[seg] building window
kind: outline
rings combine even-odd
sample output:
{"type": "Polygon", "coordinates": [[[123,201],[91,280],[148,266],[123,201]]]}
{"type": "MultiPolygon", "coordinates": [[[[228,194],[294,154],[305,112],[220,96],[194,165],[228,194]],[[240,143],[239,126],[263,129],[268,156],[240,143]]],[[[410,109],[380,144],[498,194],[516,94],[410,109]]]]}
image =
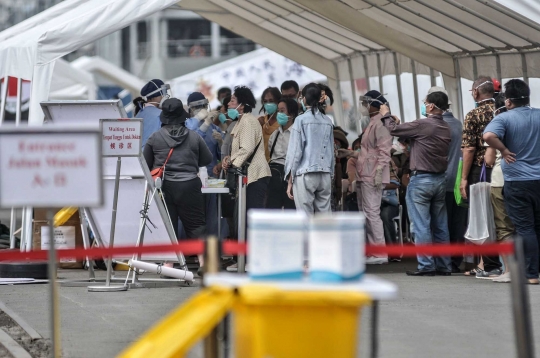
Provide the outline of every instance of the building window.
{"type": "Polygon", "coordinates": [[[211,24],[209,21],[202,19],[182,19],[174,20],[168,20],[168,34],[166,44],[168,57],[205,57],[211,55],[211,24]]]}

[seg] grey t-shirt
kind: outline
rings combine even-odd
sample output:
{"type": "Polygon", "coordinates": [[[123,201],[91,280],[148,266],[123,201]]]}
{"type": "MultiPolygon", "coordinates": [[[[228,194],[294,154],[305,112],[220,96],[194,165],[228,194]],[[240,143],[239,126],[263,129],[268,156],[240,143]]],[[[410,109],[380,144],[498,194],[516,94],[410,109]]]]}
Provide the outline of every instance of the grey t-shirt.
{"type": "Polygon", "coordinates": [[[463,126],[461,122],[453,116],[452,112],[445,112],[443,115],[443,120],[449,124],[451,132],[451,140],[449,152],[448,157],[448,166],[446,172],[446,192],[453,192],[456,178],[459,161],[462,155],[461,150],[461,146],[463,126]]]}

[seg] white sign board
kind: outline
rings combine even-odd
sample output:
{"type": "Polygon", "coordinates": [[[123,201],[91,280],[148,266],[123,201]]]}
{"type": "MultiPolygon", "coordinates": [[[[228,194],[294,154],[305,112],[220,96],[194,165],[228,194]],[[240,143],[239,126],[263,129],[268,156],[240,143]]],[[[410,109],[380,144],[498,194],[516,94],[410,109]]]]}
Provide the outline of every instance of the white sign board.
{"type": "MultiPolygon", "coordinates": [[[[75,226],[62,226],[54,228],[55,249],[73,249],[76,247],[75,234],[75,226]]],[[[50,241],[50,237],[49,232],[50,228],[47,226],[41,226],[41,250],[49,250],[50,241]]],[[[68,263],[77,262],[76,258],[64,258],[59,261],[64,263],[68,263]]]]}
{"type": "Polygon", "coordinates": [[[138,157],[141,155],[142,139],[142,119],[131,119],[128,118],[124,119],[101,119],[102,143],[102,153],[104,157],[138,157]]]}
{"type": "Polygon", "coordinates": [[[101,137],[98,130],[90,129],[61,128],[54,126],[45,126],[46,127],[4,128],[0,129],[0,207],[4,208],[29,206],[46,208],[71,206],[86,207],[102,206],[103,201],[102,167],[101,150],[101,137]]]}

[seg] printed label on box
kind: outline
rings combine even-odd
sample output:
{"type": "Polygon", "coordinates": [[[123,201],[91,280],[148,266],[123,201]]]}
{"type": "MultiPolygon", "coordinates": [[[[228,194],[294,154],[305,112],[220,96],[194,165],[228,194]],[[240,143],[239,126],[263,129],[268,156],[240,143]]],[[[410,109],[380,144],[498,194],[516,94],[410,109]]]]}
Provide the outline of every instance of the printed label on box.
{"type": "MultiPolygon", "coordinates": [[[[75,249],[75,226],[61,226],[54,228],[55,249],[75,249]]],[[[49,226],[41,226],[41,250],[49,250],[49,226]]],[[[59,261],[62,263],[73,263],[78,261],[74,258],[64,258],[59,261]]]]}

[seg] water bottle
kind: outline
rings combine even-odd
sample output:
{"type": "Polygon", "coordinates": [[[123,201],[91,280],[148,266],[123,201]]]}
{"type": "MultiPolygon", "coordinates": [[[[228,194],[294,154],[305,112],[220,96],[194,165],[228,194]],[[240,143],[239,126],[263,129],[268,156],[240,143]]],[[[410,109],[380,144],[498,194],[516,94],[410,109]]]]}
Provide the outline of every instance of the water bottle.
{"type": "Polygon", "coordinates": [[[208,177],[208,172],[206,167],[200,167],[199,170],[199,176],[202,183],[202,187],[205,188],[207,187],[208,177]]]}

